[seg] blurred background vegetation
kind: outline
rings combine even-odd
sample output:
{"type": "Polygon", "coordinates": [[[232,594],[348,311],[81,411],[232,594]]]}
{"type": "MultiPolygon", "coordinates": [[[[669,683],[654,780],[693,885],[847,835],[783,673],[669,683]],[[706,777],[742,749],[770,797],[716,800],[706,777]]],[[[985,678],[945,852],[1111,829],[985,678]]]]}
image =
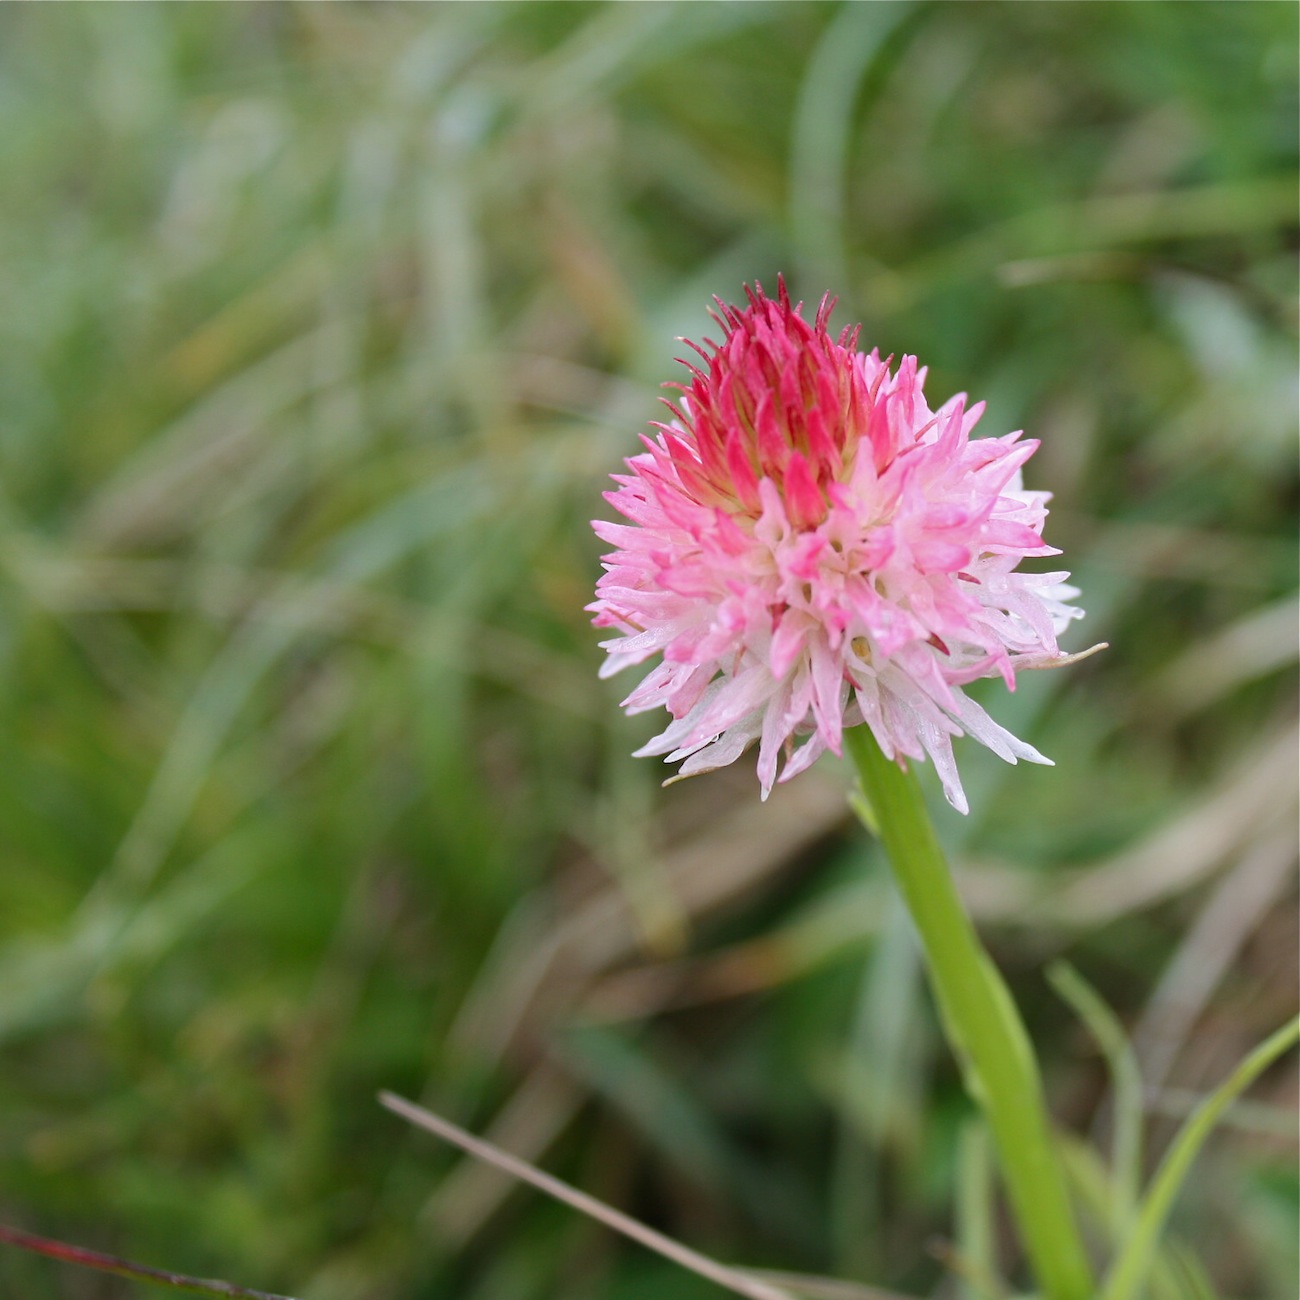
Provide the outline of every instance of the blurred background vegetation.
{"type": "MultiPolygon", "coordinates": [[[[684,336],[708,333],[708,300],[784,271],[799,296],[841,295],[835,324],[864,322],[864,342],[929,363],[932,401],[962,389],[989,400],[984,433],[1023,427],[1044,441],[1029,480],[1058,494],[1048,534],[1083,588],[1090,617],[1069,648],[1109,639],[1105,656],[990,696],[996,716],[1056,759],[1056,769],[1011,769],[969,742],[959,752],[975,814],[938,813],[974,912],[1027,1012],[1098,1249],[1109,1218],[1104,1153],[1115,1114],[1104,1061],[1042,971],[1065,954],[1109,1000],[1132,1036],[1145,1074],[1149,1169],[1181,1113],[1296,1006],[1296,6],[1287,3],[459,4],[7,6],[0,15],[0,705],[6,737],[0,815],[0,1218],[145,1262],[321,1300],[695,1300],[720,1293],[405,1128],[373,1101],[382,1086],[413,1096],[705,1251],[748,1265],[953,1295],[941,1248],[980,1209],[980,1146],[879,856],[845,817],[845,773],[829,762],[760,805],[751,763],[661,792],[662,766],[628,756],[657,723],[622,717],[585,614],[601,549],[588,530],[606,475],[636,446],[684,336]]],[[[1296,1296],[1296,1071],[1290,1060],[1267,1076],[1205,1153],[1173,1223],[1204,1268],[1175,1246],[1162,1295],[1296,1296]]],[[[0,1294],[27,1300],[114,1300],[141,1288],[0,1252],[0,1294]]]]}

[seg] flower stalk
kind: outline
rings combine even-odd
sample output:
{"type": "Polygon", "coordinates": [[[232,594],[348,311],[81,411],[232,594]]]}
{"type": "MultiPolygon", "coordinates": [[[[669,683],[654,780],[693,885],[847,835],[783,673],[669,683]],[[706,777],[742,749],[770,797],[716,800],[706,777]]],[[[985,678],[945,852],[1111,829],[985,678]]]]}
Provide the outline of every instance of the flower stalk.
{"type": "Polygon", "coordinates": [[[1014,1216],[1038,1283],[1050,1300],[1089,1300],[1095,1286],[1053,1147],[1042,1086],[1032,1048],[1005,983],[984,950],[962,904],[929,819],[916,775],[885,756],[869,728],[861,725],[844,732],[845,747],[856,768],[880,837],[922,944],[945,1031],[961,1066],[967,1090],[985,1113],[996,1147],[1014,1216]]]}

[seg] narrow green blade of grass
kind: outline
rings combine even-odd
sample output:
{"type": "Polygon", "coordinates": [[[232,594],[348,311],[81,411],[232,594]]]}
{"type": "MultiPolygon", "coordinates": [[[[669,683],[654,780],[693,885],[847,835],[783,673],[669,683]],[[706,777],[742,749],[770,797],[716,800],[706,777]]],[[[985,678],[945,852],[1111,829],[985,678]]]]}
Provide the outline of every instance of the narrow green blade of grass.
{"type": "Polygon", "coordinates": [[[1119,1020],[1094,988],[1066,961],[1057,961],[1048,969],[1047,976],[1053,987],[1087,1026],[1106,1059],[1114,1093],[1114,1132],[1112,1150],[1113,1186],[1112,1224],[1116,1237],[1122,1237],[1131,1222],[1140,1192],[1141,1177],[1143,1114],[1143,1088],[1136,1056],[1119,1020]]]}
{"type": "Polygon", "coordinates": [[[1176,1198],[1196,1157],[1227,1107],[1260,1075],[1300,1039],[1300,1018],[1285,1024],[1244,1059],[1234,1072],[1209,1096],[1181,1128],[1157,1172],[1141,1206],[1134,1229],[1103,1284],[1102,1300],[1135,1300],[1149,1269],[1155,1248],[1176,1198]]]}

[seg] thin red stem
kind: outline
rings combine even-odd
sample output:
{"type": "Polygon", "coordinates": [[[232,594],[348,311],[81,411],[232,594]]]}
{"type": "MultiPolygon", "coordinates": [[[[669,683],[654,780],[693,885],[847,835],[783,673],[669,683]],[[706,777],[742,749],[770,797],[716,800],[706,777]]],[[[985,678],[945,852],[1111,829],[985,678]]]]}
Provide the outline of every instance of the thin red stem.
{"type": "Polygon", "coordinates": [[[292,1297],[276,1295],[217,1280],[203,1279],[141,1265],[112,1255],[29,1233],[0,1223],[0,1242],[67,1263],[128,1278],[137,1281],[202,1295],[222,1297],[226,1300],[292,1300],[292,1297]]]}

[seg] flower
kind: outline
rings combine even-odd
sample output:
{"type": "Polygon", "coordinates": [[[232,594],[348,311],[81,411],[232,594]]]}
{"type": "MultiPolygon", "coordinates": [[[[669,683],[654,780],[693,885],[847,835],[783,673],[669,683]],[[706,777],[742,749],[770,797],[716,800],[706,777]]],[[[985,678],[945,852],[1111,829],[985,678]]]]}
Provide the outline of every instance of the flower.
{"type": "Polygon", "coordinates": [[[844,728],[865,723],[891,760],[932,760],[952,806],[968,811],[952,752],[952,738],[969,733],[1006,761],[1051,762],[993,721],[961,688],[975,679],[998,675],[1014,690],[1017,670],[1067,663],[1055,637],[1083,611],[1065,603],[1079,592],[1062,584],[1068,573],[1017,573],[1021,559],[1058,554],[1040,536],[1050,494],[1024,489],[1020,469],[1039,444],[1019,434],[971,439],[983,407],[958,394],[932,413],[922,392],[926,373],[910,355],[899,363],[857,351],[858,328],[833,337],[826,328],[835,300],[824,298],[811,324],[780,283],[776,301],[755,284],[743,309],[716,300],[722,343],[690,344],[704,365],[690,363],[669,423],[660,423],[605,497],[628,523],[593,522],[597,535],[612,546],[592,606],[596,626],[614,628],[602,677],[661,654],[662,658],[623,703],[630,714],[665,707],[673,721],[637,755],[667,755],[684,776],[730,764],[756,741],[763,798],[777,779],[788,780],[827,750],[840,754],[844,728]]]}

